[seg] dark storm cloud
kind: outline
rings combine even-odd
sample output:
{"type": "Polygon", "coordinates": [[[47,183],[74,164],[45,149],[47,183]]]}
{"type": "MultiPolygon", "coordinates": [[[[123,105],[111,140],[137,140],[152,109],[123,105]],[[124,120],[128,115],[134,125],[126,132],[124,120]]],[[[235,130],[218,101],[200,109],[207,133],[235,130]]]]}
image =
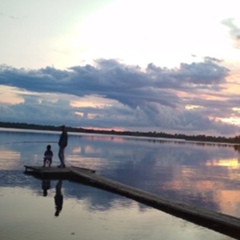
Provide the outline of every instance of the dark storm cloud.
{"type": "Polygon", "coordinates": [[[228,70],[214,62],[209,60],[204,62],[187,64],[182,62],[179,69],[173,69],[161,68],[149,63],[146,71],[142,71],[138,66],[128,66],[120,63],[115,60],[102,60],[96,61],[96,66],[87,65],[85,66],[76,66],[69,69],[69,71],[58,70],[50,67],[34,71],[30,71],[23,69],[18,69],[2,66],[0,73],[0,84],[16,87],[30,91],[39,92],[60,93],[69,94],[77,96],[81,96],[89,94],[99,94],[117,100],[122,103],[134,107],[143,102],[157,102],[163,105],[174,106],[178,99],[177,95],[172,92],[167,92],[166,89],[181,90],[193,88],[199,86],[202,88],[216,88],[217,85],[224,82],[225,78],[228,74],[228,70]]]}
{"type": "Polygon", "coordinates": [[[18,88],[31,92],[35,92],[39,97],[20,95],[26,100],[22,103],[0,109],[10,120],[16,118],[19,122],[27,119],[37,123],[56,124],[61,124],[63,117],[70,125],[79,126],[103,127],[111,128],[118,127],[137,130],[157,130],[174,131],[213,132],[233,134],[236,129],[220,122],[209,120],[210,113],[214,114],[221,113],[216,110],[221,108],[222,112],[231,111],[231,104],[220,101],[206,100],[201,94],[217,94],[221,97],[221,89],[229,73],[228,69],[220,65],[221,61],[207,56],[203,62],[182,63],[179,68],[162,68],[150,63],[145,70],[137,66],[131,66],[122,64],[115,60],[98,59],[94,65],[74,66],[66,70],[60,70],[50,67],[36,70],[18,69],[5,66],[1,66],[0,73],[0,84],[18,88]],[[92,95],[115,101],[111,106],[101,108],[97,107],[70,106],[70,98],[78,99],[80,97],[92,95]],[[40,104],[39,99],[42,93],[52,93],[57,96],[57,101],[53,103],[50,99],[42,99],[40,104]],[[188,105],[200,105],[201,108],[189,110],[184,108],[188,105]],[[62,96],[70,96],[65,98],[62,96]]]}
{"type": "Polygon", "coordinates": [[[190,64],[182,63],[179,69],[168,69],[164,68],[164,69],[157,67],[152,64],[149,65],[147,70],[151,74],[152,72],[152,77],[155,81],[156,87],[168,88],[179,89],[187,89],[191,87],[212,88],[216,88],[217,84],[225,82],[225,78],[228,74],[228,69],[219,65],[216,63],[208,59],[203,62],[197,63],[194,62],[190,64]]]}
{"type": "Polygon", "coordinates": [[[209,60],[201,63],[194,63],[190,64],[182,63],[180,67],[180,69],[176,74],[176,78],[179,79],[183,80],[183,82],[191,83],[194,84],[199,85],[203,85],[201,84],[208,86],[222,83],[225,81],[225,77],[228,75],[228,71],[225,67],[220,66],[213,62],[209,60]]]}

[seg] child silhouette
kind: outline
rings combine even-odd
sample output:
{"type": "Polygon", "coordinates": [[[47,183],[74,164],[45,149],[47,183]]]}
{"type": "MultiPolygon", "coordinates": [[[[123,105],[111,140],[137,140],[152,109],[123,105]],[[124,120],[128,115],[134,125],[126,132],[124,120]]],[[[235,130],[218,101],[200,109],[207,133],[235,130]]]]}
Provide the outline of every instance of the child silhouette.
{"type": "Polygon", "coordinates": [[[44,159],[43,157],[44,162],[43,163],[43,167],[46,167],[47,163],[49,167],[51,167],[52,161],[53,153],[51,149],[51,145],[47,145],[47,148],[44,154],[44,159]]]}

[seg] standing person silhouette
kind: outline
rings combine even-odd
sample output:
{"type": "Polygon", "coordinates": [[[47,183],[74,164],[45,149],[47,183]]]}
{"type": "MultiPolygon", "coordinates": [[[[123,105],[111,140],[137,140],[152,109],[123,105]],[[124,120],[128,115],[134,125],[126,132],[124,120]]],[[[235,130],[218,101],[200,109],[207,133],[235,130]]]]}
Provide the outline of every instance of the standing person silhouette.
{"type": "Polygon", "coordinates": [[[64,151],[68,143],[68,133],[67,133],[65,125],[62,125],[62,132],[59,139],[58,146],[59,144],[59,149],[58,156],[61,164],[57,167],[65,168],[66,166],[65,167],[65,162],[64,151]]]}

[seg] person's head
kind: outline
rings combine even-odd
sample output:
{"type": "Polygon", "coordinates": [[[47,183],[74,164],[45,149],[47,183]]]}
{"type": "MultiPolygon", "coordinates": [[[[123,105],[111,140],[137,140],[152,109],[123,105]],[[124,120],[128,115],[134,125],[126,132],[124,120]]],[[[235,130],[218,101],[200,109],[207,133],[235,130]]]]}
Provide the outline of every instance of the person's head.
{"type": "Polygon", "coordinates": [[[47,150],[50,150],[51,149],[51,145],[47,145],[47,150]]]}
{"type": "Polygon", "coordinates": [[[61,127],[63,131],[67,128],[65,127],[67,126],[63,125],[61,127]]]}

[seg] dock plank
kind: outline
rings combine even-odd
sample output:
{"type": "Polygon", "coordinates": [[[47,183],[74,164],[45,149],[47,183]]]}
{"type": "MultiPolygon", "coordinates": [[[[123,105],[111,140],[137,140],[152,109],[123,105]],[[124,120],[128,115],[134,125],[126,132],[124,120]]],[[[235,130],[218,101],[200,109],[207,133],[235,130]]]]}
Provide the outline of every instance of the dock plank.
{"type": "Polygon", "coordinates": [[[74,167],[70,167],[72,172],[80,177],[105,189],[133,199],[137,201],[160,210],[175,216],[213,230],[228,236],[238,239],[240,239],[240,219],[228,215],[198,207],[179,202],[164,198],[154,194],[138,189],[132,187],[90,172],[85,172],[78,169],[74,167]]]}

